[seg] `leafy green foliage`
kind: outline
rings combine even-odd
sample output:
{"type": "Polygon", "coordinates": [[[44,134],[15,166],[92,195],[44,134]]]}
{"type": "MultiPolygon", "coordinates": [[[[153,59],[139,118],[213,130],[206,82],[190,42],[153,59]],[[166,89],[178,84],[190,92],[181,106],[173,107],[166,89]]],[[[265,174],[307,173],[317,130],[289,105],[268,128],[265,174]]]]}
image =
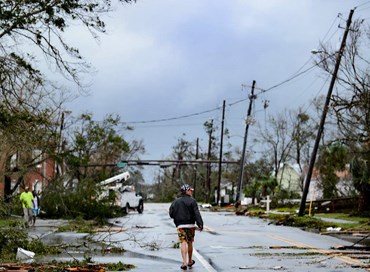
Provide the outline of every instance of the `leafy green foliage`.
{"type": "Polygon", "coordinates": [[[321,180],[321,185],[323,192],[323,198],[331,198],[338,197],[337,183],[339,182],[339,178],[336,173],[337,171],[341,171],[345,170],[345,166],[348,160],[348,152],[346,147],[339,143],[335,143],[331,145],[323,148],[322,148],[318,162],[320,172],[321,180]]]}
{"type": "Polygon", "coordinates": [[[123,262],[120,262],[116,263],[111,263],[107,264],[107,270],[110,271],[123,271],[131,269],[133,269],[135,266],[127,264],[121,263],[123,262]]]}
{"type": "Polygon", "coordinates": [[[67,225],[62,225],[58,227],[58,232],[68,232],[68,231],[80,233],[92,233],[94,228],[95,227],[99,224],[95,221],[90,220],[84,220],[81,218],[77,218],[79,219],[74,219],[76,220],[69,221],[67,225]]]}
{"type": "Polygon", "coordinates": [[[113,200],[115,196],[109,196],[103,199],[99,199],[99,189],[93,180],[87,178],[80,181],[73,186],[69,187],[64,187],[62,180],[53,180],[44,192],[42,198],[42,206],[46,216],[53,218],[82,218],[87,220],[94,219],[103,222],[105,219],[114,217],[118,215],[122,215],[122,211],[113,205],[114,201],[113,200]]]}
{"type": "Polygon", "coordinates": [[[277,184],[275,178],[271,176],[272,170],[272,165],[269,160],[265,158],[262,158],[254,162],[248,163],[246,167],[246,179],[247,179],[245,188],[244,192],[246,196],[252,197],[252,201],[254,204],[255,199],[259,200],[260,198],[270,194],[274,191],[277,184]]]}
{"type": "Polygon", "coordinates": [[[102,122],[97,122],[92,119],[92,114],[82,114],[79,118],[80,127],[73,131],[73,136],[71,142],[67,147],[66,162],[70,169],[70,175],[79,180],[81,180],[88,177],[99,180],[103,180],[116,174],[117,169],[111,167],[107,170],[106,166],[114,164],[120,161],[130,153],[130,146],[118,132],[120,128],[120,116],[107,115],[102,122]],[[92,167],[88,168],[89,165],[96,165],[95,169],[92,167]]]}
{"type": "Polygon", "coordinates": [[[355,157],[352,161],[352,165],[351,163],[353,177],[354,185],[359,191],[370,190],[370,166],[368,165],[368,161],[358,157],[355,157]]]}
{"type": "Polygon", "coordinates": [[[68,269],[79,271],[127,271],[131,269],[135,268],[135,266],[130,264],[125,264],[121,262],[104,264],[92,264],[90,259],[85,259],[81,261],[77,260],[62,262],[58,262],[54,260],[47,264],[43,263],[34,263],[27,265],[33,271],[38,272],[36,271],[45,272],[64,272],[68,269]]]}
{"type": "MultiPolygon", "coordinates": [[[[34,66],[37,61],[34,61],[32,55],[34,48],[38,48],[50,62],[55,64],[56,68],[67,75],[78,83],[77,68],[81,64],[84,68],[89,66],[83,62],[73,64],[68,58],[64,56],[63,51],[70,57],[78,60],[82,59],[78,49],[64,42],[63,34],[73,21],[73,25],[80,24],[85,27],[96,37],[97,33],[101,33],[105,32],[105,23],[101,18],[102,14],[109,13],[112,9],[112,0],[107,0],[103,1],[85,0],[51,1],[46,1],[12,0],[12,1],[0,1],[0,62],[6,65],[0,67],[4,67],[4,73],[0,74],[7,75],[17,67],[26,71],[24,74],[30,74],[26,77],[33,77],[41,81],[43,77],[34,66]],[[27,51],[23,54],[18,52],[13,51],[15,46],[19,44],[26,44],[27,51]]],[[[135,2],[135,0],[119,0],[128,3],[135,2]]],[[[9,77],[10,82],[15,80],[9,77]]]]}
{"type": "Polygon", "coordinates": [[[118,132],[120,123],[119,116],[108,115],[103,122],[97,122],[92,119],[92,114],[82,114],[79,119],[80,126],[73,131],[73,135],[71,141],[65,148],[65,157],[64,162],[67,166],[67,171],[63,177],[57,177],[51,181],[43,193],[42,200],[42,207],[47,216],[54,218],[62,217],[67,218],[73,218],[80,217],[84,219],[91,219],[102,220],[122,214],[122,210],[114,205],[116,197],[115,193],[111,192],[107,197],[101,199],[101,189],[98,184],[100,181],[117,174],[118,169],[114,165],[130,153],[130,146],[118,132]]]}
{"type": "Polygon", "coordinates": [[[320,219],[315,218],[306,216],[304,217],[292,215],[270,214],[269,213],[268,218],[273,220],[276,224],[281,225],[297,227],[300,227],[310,229],[315,229],[319,230],[324,229],[328,227],[330,227],[337,226],[331,222],[326,222],[320,219]]]}
{"type": "Polygon", "coordinates": [[[0,230],[0,262],[15,260],[17,250],[19,247],[28,250],[32,251],[38,254],[54,254],[59,253],[58,248],[48,246],[44,244],[40,241],[36,239],[29,239],[28,235],[26,231],[20,227],[21,222],[18,222],[18,226],[8,227],[2,227],[0,230]]]}
{"type": "Polygon", "coordinates": [[[18,247],[26,248],[27,242],[27,233],[20,228],[16,229],[18,228],[2,228],[0,234],[0,252],[3,254],[15,253],[18,247]]]}

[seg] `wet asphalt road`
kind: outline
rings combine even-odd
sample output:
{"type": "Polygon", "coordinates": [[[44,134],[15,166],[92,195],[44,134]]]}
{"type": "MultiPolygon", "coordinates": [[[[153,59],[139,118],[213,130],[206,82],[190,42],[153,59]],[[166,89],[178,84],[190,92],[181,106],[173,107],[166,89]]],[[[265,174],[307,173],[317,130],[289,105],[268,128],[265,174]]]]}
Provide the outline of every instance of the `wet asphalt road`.
{"type": "MultiPolygon", "coordinates": [[[[360,251],[339,251],[331,248],[341,245],[351,245],[351,243],[329,236],[306,232],[296,228],[272,225],[267,221],[261,219],[242,216],[236,216],[232,213],[201,211],[206,227],[203,232],[196,232],[194,259],[196,263],[189,271],[199,272],[228,271],[246,270],[251,271],[302,271],[313,272],[366,271],[363,265],[369,263],[369,255],[360,251]]],[[[169,204],[146,204],[143,215],[132,211],[128,216],[111,220],[114,226],[110,231],[102,231],[97,233],[92,237],[86,234],[64,233],[53,233],[53,225],[63,223],[63,220],[58,222],[39,220],[34,228],[30,230],[30,234],[41,238],[45,241],[63,243],[75,243],[76,247],[65,254],[51,258],[57,260],[84,259],[89,253],[93,261],[103,263],[120,261],[124,263],[133,264],[137,267],[130,271],[180,271],[181,260],[180,251],[176,246],[177,240],[176,229],[168,215],[169,204]],[[126,249],[125,253],[115,254],[109,253],[103,256],[92,252],[86,252],[85,241],[92,238],[109,246],[120,246],[126,249]]]]}

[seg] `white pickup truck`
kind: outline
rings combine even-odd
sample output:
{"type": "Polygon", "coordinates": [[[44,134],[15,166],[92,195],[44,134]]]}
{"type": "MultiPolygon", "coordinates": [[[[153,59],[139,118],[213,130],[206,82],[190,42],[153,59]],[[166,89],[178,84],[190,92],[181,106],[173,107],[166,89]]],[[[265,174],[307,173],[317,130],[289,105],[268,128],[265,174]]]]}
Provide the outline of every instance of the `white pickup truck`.
{"type": "Polygon", "coordinates": [[[137,194],[133,185],[129,185],[125,184],[130,177],[129,171],[128,173],[127,171],[112,177],[100,182],[99,185],[103,187],[102,193],[100,197],[102,198],[108,196],[110,191],[114,191],[116,194],[116,200],[115,204],[120,207],[123,208],[126,214],[131,210],[135,210],[139,213],[142,213],[144,209],[144,204],[142,196],[137,194]]]}

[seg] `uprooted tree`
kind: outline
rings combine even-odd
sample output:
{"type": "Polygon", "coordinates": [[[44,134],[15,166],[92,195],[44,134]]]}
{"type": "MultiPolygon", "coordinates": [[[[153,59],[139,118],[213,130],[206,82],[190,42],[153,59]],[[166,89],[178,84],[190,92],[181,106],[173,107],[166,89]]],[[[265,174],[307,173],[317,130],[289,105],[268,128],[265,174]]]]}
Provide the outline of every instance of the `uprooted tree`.
{"type": "Polygon", "coordinates": [[[63,148],[62,153],[63,163],[66,168],[62,176],[56,176],[43,193],[43,202],[44,210],[49,216],[58,217],[74,217],[79,216],[86,219],[98,218],[102,219],[111,217],[117,212],[114,207],[115,196],[113,192],[106,198],[100,198],[101,189],[97,183],[117,174],[121,170],[116,166],[118,162],[125,160],[129,157],[135,156],[144,149],[137,149],[139,143],[134,142],[130,143],[124,139],[124,135],[119,132],[123,129],[119,116],[107,115],[105,119],[101,122],[94,121],[91,114],[86,113],[81,115],[71,130],[71,134],[69,140],[63,148]],[[136,149],[130,147],[135,145],[136,149]]]}

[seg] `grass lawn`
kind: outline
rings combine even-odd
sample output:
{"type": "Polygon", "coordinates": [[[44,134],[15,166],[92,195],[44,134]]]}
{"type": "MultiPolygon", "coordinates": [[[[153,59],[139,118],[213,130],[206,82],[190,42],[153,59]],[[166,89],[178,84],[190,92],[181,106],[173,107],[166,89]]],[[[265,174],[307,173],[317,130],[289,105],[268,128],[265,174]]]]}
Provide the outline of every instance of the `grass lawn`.
{"type": "Polygon", "coordinates": [[[1,218],[0,221],[0,228],[4,227],[13,226],[19,225],[22,224],[23,220],[22,222],[23,219],[6,218],[1,218]]]}
{"type": "Polygon", "coordinates": [[[346,213],[317,213],[312,216],[306,215],[302,217],[298,217],[297,215],[299,207],[285,207],[274,209],[272,209],[270,214],[265,214],[265,209],[258,207],[249,207],[248,210],[250,216],[258,216],[268,218],[278,223],[285,225],[300,227],[304,227],[320,229],[324,231],[329,227],[339,227],[343,230],[364,231],[370,231],[370,218],[365,216],[360,216],[351,214],[350,212],[346,213]],[[348,223],[335,222],[331,222],[326,219],[336,219],[348,221],[348,223]]]}
{"type": "Polygon", "coordinates": [[[366,231],[370,231],[370,218],[368,217],[354,216],[350,214],[344,213],[319,213],[314,216],[317,218],[330,218],[334,219],[345,220],[353,223],[337,223],[336,225],[340,227],[344,230],[351,230],[366,231]]]}
{"type": "Polygon", "coordinates": [[[368,222],[369,221],[369,217],[366,217],[354,216],[350,214],[344,213],[319,213],[315,214],[315,217],[330,218],[344,220],[357,222],[362,223],[368,222]]]}

